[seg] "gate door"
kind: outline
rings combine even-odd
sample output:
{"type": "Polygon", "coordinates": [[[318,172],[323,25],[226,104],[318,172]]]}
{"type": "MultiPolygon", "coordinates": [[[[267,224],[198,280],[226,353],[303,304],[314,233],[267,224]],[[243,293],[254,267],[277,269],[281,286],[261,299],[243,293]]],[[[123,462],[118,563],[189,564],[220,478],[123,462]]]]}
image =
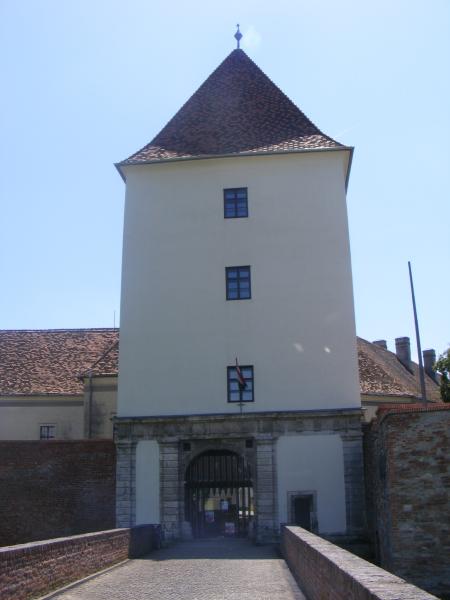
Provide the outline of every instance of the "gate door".
{"type": "Polygon", "coordinates": [[[190,463],[186,471],[185,488],[185,518],[191,525],[194,537],[231,536],[247,536],[249,529],[249,525],[254,514],[253,501],[253,492],[250,467],[244,458],[233,452],[224,450],[211,450],[201,454],[190,463]]]}

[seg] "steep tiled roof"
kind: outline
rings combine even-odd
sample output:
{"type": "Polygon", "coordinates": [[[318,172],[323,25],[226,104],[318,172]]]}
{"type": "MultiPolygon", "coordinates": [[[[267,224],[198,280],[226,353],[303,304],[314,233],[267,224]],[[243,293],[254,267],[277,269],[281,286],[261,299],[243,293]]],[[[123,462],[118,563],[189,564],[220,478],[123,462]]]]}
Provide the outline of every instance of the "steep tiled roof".
{"type": "Polygon", "coordinates": [[[143,148],[118,165],[134,164],[178,158],[241,154],[261,152],[282,152],[296,150],[335,148],[343,146],[321,132],[261,70],[242,50],[236,49],[227,57],[152,141],[143,148]]]}
{"type": "Polygon", "coordinates": [[[19,330],[0,331],[0,395],[58,394],[83,394],[83,384],[78,376],[94,364],[96,360],[118,340],[118,329],[75,329],[73,330],[33,330],[29,331],[19,330]]]}
{"type": "MultiPolygon", "coordinates": [[[[412,363],[413,373],[409,372],[398,359],[394,353],[361,338],[357,338],[359,366],[361,393],[371,395],[421,397],[418,364],[412,363]]],[[[430,400],[440,402],[440,394],[438,385],[425,375],[427,396],[430,400]]]]}

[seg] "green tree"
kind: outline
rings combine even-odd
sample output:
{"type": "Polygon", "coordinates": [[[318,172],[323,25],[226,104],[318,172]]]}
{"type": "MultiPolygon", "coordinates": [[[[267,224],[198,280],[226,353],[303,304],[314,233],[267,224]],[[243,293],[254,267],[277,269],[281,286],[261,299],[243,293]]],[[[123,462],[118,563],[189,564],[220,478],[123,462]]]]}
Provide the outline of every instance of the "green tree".
{"type": "Polygon", "coordinates": [[[441,374],[440,387],[440,392],[443,402],[450,402],[450,348],[448,348],[439,358],[435,364],[435,369],[441,374]]]}

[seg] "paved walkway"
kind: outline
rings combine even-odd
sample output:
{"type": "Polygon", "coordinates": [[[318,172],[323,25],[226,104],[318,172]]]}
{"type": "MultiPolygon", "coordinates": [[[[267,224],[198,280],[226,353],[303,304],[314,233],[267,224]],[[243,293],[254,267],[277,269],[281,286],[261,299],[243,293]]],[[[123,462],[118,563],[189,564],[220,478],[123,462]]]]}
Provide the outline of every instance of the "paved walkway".
{"type": "Polygon", "coordinates": [[[175,546],[157,551],[143,558],[133,560],[71,589],[53,596],[62,600],[305,600],[289,570],[285,563],[270,546],[255,546],[245,540],[222,539],[182,543],[175,546]]]}

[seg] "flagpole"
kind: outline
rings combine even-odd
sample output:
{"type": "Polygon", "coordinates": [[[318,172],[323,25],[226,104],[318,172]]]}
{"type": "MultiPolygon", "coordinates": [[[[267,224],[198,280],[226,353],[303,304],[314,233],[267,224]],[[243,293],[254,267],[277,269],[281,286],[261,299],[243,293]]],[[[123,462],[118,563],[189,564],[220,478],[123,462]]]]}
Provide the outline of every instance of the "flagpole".
{"type": "Polygon", "coordinates": [[[243,412],[243,403],[241,395],[243,389],[245,389],[246,385],[239,367],[238,359],[236,356],[235,361],[236,369],[236,373],[238,381],[239,390],[240,398],[241,398],[239,403],[240,409],[240,414],[244,413],[243,412]]]}
{"type": "Polygon", "coordinates": [[[419,361],[419,374],[421,390],[422,401],[426,406],[427,402],[426,393],[424,372],[420,338],[416,306],[414,290],[412,273],[411,264],[408,260],[408,265],[412,300],[414,316],[416,337],[418,357],[419,361]]]}

